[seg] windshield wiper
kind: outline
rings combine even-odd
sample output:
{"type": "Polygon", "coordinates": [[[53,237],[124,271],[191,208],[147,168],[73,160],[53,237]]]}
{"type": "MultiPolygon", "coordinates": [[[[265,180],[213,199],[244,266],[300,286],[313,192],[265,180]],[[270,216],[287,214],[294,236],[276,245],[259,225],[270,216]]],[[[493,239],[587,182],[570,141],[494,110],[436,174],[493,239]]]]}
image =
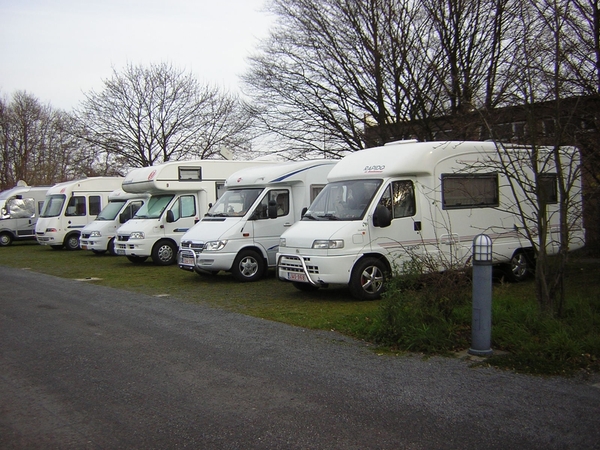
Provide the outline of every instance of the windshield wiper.
{"type": "Polygon", "coordinates": [[[329,220],[339,220],[339,218],[335,215],[330,213],[326,213],[328,214],[321,215],[318,217],[327,218],[329,220]]]}
{"type": "Polygon", "coordinates": [[[312,220],[318,220],[318,219],[311,215],[312,214],[306,213],[302,216],[302,219],[306,218],[312,220]]]}

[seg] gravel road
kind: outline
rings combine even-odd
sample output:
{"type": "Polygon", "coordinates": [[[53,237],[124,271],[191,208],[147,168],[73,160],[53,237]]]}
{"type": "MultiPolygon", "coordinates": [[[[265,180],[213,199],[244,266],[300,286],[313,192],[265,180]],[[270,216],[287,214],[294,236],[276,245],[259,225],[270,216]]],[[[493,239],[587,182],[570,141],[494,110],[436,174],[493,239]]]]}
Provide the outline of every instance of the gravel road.
{"type": "Polygon", "coordinates": [[[21,270],[0,267],[0,449],[178,449],[600,449],[600,386],[593,380],[533,377],[487,368],[474,368],[464,359],[377,355],[366,345],[335,333],[308,330],[228,312],[174,298],[142,295],[21,270]]]}

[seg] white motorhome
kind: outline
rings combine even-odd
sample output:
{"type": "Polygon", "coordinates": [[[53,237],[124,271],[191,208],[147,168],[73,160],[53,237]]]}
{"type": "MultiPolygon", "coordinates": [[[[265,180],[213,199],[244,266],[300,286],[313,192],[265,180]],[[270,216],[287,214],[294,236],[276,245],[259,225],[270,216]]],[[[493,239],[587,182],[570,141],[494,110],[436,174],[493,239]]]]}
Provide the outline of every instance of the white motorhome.
{"type": "MultiPolygon", "coordinates": [[[[525,198],[525,193],[514,187],[499,168],[497,146],[492,142],[428,142],[404,141],[356,152],[345,157],[330,172],[327,185],[311,205],[301,220],[281,235],[277,265],[279,279],[292,282],[300,290],[312,290],[332,284],[348,285],[352,296],[361,299],[374,299],[380,296],[388,274],[402,271],[404,262],[419,261],[434,270],[463,267],[470,262],[472,243],[475,236],[484,233],[493,239],[493,263],[507,263],[516,279],[524,277],[531,268],[533,252],[530,241],[525,239],[521,217],[516,210],[521,206],[527,214],[534,208],[525,198]]],[[[555,251],[558,240],[558,203],[556,170],[551,163],[551,149],[539,148],[539,157],[545,165],[540,181],[544,188],[551,231],[549,252],[555,251]]],[[[578,163],[580,154],[573,148],[564,148],[567,171],[574,183],[573,206],[580,206],[581,198],[578,163]]],[[[570,249],[580,248],[584,242],[584,232],[579,215],[571,228],[570,249]]],[[[523,162],[527,160],[528,150],[514,146],[503,146],[504,150],[523,162]]],[[[518,169],[524,174],[529,171],[524,163],[518,169]]]]}
{"type": "Polygon", "coordinates": [[[168,265],[176,263],[179,243],[182,236],[204,215],[219,196],[223,188],[225,179],[235,172],[246,167],[266,165],[270,162],[219,160],[172,161],[161,165],[136,169],[127,174],[122,186],[124,191],[132,193],[148,193],[152,196],[137,212],[133,217],[118,229],[115,244],[115,250],[118,255],[125,255],[132,263],[142,263],[150,256],[156,265],[168,265]]]}
{"type": "Polygon", "coordinates": [[[49,187],[33,186],[29,186],[23,181],[19,181],[14,188],[0,192],[0,246],[8,246],[15,240],[35,239],[35,226],[42,208],[49,187]]]}
{"type": "Polygon", "coordinates": [[[36,239],[42,245],[48,245],[55,249],[65,248],[69,250],[79,249],[80,232],[87,224],[94,220],[108,201],[109,194],[121,185],[123,178],[119,177],[92,177],[83,179],[55,184],[48,190],[42,211],[36,225],[36,239]]]}
{"type": "Polygon", "coordinates": [[[222,270],[229,271],[240,281],[254,281],[260,278],[268,267],[275,267],[279,238],[283,231],[301,218],[302,213],[325,185],[329,171],[338,162],[333,160],[314,160],[285,163],[267,167],[249,168],[237,172],[228,178],[225,185],[226,190],[202,220],[193,227],[182,237],[178,260],[180,268],[200,273],[216,273],[222,270]]]}
{"type": "Polygon", "coordinates": [[[97,216],[95,220],[87,225],[81,230],[80,247],[85,250],[90,250],[97,254],[109,253],[115,255],[114,244],[117,229],[131,218],[149,198],[151,194],[145,193],[127,193],[121,189],[117,189],[110,194],[108,198],[108,203],[97,216]]]}

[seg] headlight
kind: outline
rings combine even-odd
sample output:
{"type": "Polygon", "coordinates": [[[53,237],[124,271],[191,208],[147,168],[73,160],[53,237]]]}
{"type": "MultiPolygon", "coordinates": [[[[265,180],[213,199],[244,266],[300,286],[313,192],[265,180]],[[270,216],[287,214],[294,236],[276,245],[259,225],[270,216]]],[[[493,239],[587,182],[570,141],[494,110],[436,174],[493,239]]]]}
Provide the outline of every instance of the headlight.
{"type": "Polygon", "coordinates": [[[145,234],[142,232],[132,232],[130,236],[130,239],[143,239],[145,238],[145,234]]]}
{"type": "Polygon", "coordinates": [[[315,249],[339,249],[344,247],[344,241],[342,240],[315,240],[313,243],[312,248],[315,249]]]}
{"type": "Polygon", "coordinates": [[[94,238],[101,237],[101,233],[98,231],[92,231],[90,234],[89,238],[94,238]]]}
{"type": "Polygon", "coordinates": [[[279,247],[286,247],[286,238],[280,238],[279,245],[279,247]]]}
{"type": "Polygon", "coordinates": [[[218,251],[223,249],[227,243],[229,241],[225,240],[220,240],[218,241],[210,241],[205,243],[204,248],[205,250],[210,251],[218,251]]]}

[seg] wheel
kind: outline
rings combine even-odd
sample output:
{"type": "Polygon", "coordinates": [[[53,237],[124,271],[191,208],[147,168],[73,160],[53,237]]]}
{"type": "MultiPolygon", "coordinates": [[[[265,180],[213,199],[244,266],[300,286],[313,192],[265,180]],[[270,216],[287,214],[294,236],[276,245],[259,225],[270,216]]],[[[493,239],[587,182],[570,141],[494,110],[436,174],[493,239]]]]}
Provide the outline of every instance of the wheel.
{"type": "Polygon", "coordinates": [[[107,248],[108,251],[110,255],[114,256],[118,255],[117,254],[114,247],[114,238],[112,238],[109,242],[107,248]]]}
{"type": "Polygon", "coordinates": [[[384,290],[386,278],[386,267],[383,262],[376,258],[370,257],[366,257],[358,262],[355,266],[352,272],[349,287],[352,296],[360,300],[374,300],[379,298],[384,290]]]}
{"type": "Polygon", "coordinates": [[[138,256],[134,256],[128,255],[127,258],[129,261],[135,264],[140,264],[146,261],[147,257],[138,256]]]}
{"type": "Polygon", "coordinates": [[[247,282],[255,281],[262,277],[265,270],[265,265],[264,258],[258,252],[251,250],[243,250],[237,255],[232,268],[232,274],[238,281],[247,282]]]}
{"type": "Polygon", "coordinates": [[[526,280],[531,274],[533,269],[531,259],[527,253],[522,251],[514,254],[511,259],[508,265],[508,276],[511,281],[518,282],[526,280]]]}
{"type": "Polygon", "coordinates": [[[0,234],[0,246],[7,246],[11,244],[13,239],[12,235],[11,234],[7,232],[4,232],[0,234]]]}
{"type": "Polygon", "coordinates": [[[152,259],[154,264],[162,266],[170,265],[174,264],[177,260],[177,249],[174,243],[170,241],[164,240],[165,241],[160,241],[154,245],[152,252],[152,259]]]}
{"type": "Polygon", "coordinates": [[[71,251],[73,250],[77,250],[80,248],[79,245],[79,234],[75,233],[74,233],[67,235],[66,239],[65,237],[64,245],[66,249],[71,251]]]}
{"type": "Polygon", "coordinates": [[[300,291],[309,292],[315,291],[319,289],[319,287],[311,284],[309,283],[296,282],[292,282],[293,286],[300,291]]]}

